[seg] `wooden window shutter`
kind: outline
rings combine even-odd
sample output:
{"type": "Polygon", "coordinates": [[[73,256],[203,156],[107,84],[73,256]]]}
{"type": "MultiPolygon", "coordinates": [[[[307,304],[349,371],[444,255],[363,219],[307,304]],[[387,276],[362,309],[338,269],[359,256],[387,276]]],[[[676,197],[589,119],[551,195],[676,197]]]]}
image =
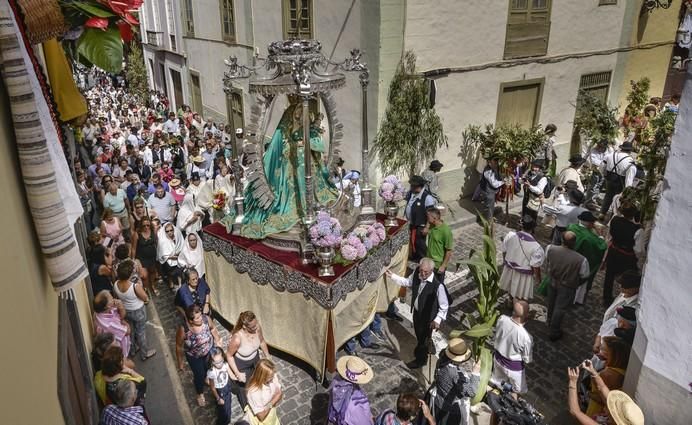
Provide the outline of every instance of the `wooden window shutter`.
{"type": "Polygon", "coordinates": [[[508,59],[535,56],[541,56],[547,53],[550,25],[551,0],[510,0],[510,6],[507,26],[504,59],[508,59]]]}

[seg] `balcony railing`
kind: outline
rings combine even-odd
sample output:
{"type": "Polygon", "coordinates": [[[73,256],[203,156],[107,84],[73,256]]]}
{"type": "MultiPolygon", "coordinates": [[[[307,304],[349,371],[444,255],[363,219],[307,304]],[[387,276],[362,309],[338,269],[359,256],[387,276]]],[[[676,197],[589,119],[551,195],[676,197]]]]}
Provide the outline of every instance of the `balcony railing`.
{"type": "Polygon", "coordinates": [[[147,37],[147,41],[149,45],[157,47],[163,47],[163,34],[162,32],[152,31],[147,30],[146,33],[147,37]]]}

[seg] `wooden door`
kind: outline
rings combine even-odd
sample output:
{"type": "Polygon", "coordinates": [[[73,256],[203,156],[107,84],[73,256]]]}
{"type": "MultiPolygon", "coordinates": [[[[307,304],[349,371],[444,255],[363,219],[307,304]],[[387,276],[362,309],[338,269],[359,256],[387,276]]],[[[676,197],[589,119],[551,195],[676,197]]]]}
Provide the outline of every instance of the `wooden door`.
{"type": "Polygon", "coordinates": [[[177,71],[171,70],[171,78],[173,86],[174,97],[175,105],[175,109],[172,108],[171,110],[176,110],[183,105],[183,92],[182,87],[181,74],[177,71]]]}
{"type": "Polygon", "coordinates": [[[534,83],[519,85],[508,85],[501,87],[501,91],[496,122],[497,125],[506,124],[517,124],[525,128],[529,128],[537,124],[538,118],[539,105],[541,93],[541,83],[534,83]]]}
{"type": "Polygon", "coordinates": [[[201,84],[199,75],[194,74],[190,74],[191,88],[192,99],[192,103],[191,107],[193,111],[202,114],[203,103],[202,102],[201,84]]]}

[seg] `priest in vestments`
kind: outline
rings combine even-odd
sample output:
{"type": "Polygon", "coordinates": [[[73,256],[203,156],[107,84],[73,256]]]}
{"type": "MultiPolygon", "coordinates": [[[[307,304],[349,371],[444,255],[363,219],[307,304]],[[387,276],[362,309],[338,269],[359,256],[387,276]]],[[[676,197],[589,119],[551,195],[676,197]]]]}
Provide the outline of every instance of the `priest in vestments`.
{"type": "Polygon", "coordinates": [[[576,240],[575,251],[584,256],[588,261],[590,270],[590,274],[586,282],[577,289],[574,302],[583,305],[587,292],[591,287],[594,279],[600,267],[602,261],[607,249],[607,245],[605,239],[598,235],[595,230],[596,217],[589,211],[584,211],[578,216],[579,224],[572,224],[567,227],[567,231],[573,232],[576,236],[576,240]]]}

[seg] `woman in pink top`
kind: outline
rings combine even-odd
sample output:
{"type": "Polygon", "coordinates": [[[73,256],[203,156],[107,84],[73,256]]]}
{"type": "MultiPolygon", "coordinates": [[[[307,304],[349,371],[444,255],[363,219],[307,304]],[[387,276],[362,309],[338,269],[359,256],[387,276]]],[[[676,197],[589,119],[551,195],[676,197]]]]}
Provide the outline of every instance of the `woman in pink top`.
{"type": "Polygon", "coordinates": [[[126,311],[121,301],[114,299],[110,292],[104,290],[95,295],[93,303],[94,309],[94,326],[96,334],[107,333],[111,333],[114,337],[116,343],[121,347],[124,357],[129,356],[131,342],[130,337],[130,328],[125,319],[126,311]]]}
{"type": "MultiPolygon", "coordinates": [[[[122,232],[123,232],[121,223],[118,217],[115,217],[112,210],[109,208],[105,208],[102,215],[102,220],[100,228],[101,234],[105,237],[109,237],[113,242],[112,247],[114,247],[124,243],[125,241],[122,232]]],[[[110,242],[108,245],[111,246],[110,242]]]]}
{"type": "Polygon", "coordinates": [[[276,372],[276,368],[273,362],[267,359],[262,359],[258,363],[254,372],[247,385],[247,398],[248,404],[245,408],[245,415],[244,420],[253,425],[281,425],[276,411],[276,407],[282,398],[282,390],[276,372]]]}

